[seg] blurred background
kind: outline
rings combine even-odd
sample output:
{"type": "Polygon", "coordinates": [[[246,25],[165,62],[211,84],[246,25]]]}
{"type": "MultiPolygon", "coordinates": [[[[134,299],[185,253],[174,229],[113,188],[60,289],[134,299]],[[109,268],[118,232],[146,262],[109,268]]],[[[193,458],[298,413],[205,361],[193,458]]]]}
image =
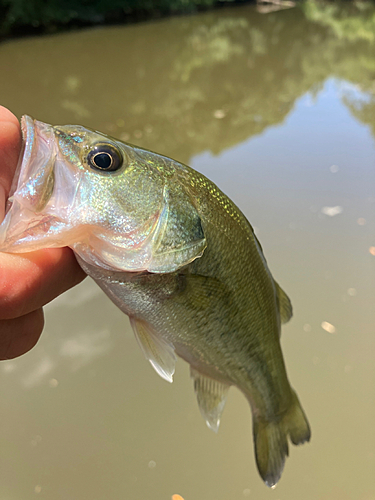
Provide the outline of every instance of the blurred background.
{"type": "Polygon", "coordinates": [[[262,484],[254,464],[250,410],[241,393],[231,389],[218,435],[209,431],[199,413],[187,365],[179,360],[172,386],[158,377],[140,352],[127,319],[89,279],[46,306],[46,329],[38,345],[22,358],[0,363],[0,500],[119,500],[169,500],[177,493],[185,500],[375,500],[375,311],[375,161],[375,9],[373,3],[284,2],[261,4],[239,3],[207,9],[213,2],[161,8],[162,2],[150,2],[152,13],[119,3],[110,12],[72,6],[63,14],[53,3],[42,8],[33,2],[1,0],[0,101],[20,118],[24,113],[51,124],[81,124],[180,160],[206,175],[236,202],[255,228],[274,276],[292,299],[294,319],[283,328],[282,345],[290,380],[297,391],[312,426],[312,443],[291,450],[282,479],[273,492],[262,484]],[[104,26],[104,21],[116,22],[115,12],[125,25],[104,26]],[[165,16],[175,9],[179,16],[165,16]]]}

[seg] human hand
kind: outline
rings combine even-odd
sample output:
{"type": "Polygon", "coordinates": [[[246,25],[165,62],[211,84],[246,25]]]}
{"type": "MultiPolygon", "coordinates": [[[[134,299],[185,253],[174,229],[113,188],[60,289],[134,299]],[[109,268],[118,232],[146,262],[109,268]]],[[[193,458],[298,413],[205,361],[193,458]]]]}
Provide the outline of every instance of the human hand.
{"type": "MultiPolygon", "coordinates": [[[[22,355],[31,349],[39,339],[44,325],[43,306],[62,293],[80,282],[84,279],[85,275],[76,260],[72,251],[68,248],[53,248],[22,254],[12,254],[0,253],[0,360],[9,359],[22,355]]],[[[21,133],[18,119],[8,110],[0,105],[0,223],[3,219],[6,201],[16,167],[21,147],[21,133]]]]}

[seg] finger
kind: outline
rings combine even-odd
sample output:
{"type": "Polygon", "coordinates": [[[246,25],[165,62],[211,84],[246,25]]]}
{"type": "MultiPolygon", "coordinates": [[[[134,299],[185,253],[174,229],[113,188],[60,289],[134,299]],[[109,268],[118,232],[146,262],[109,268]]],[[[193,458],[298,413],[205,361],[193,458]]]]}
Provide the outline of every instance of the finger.
{"type": "Polygon", "coordinates": [[[8,110],[4,107],[0,105],[0,221],[3,219],[4,213],[5,202],[9,192],[21,149],[21,134],[20,125],[16,117],[8,110]]]}
{"type": "Polygon", "coordinates": [[[0,106],[0,155],[1,160],[0,171],[0,183],[4,188],[7,195],[9,191],[17,164],[22,142],[20,124],[16,116],[3,106],[0,106]]]}
{"type": "Polygon", "coordinates": [[[71,249],[66,248],[46,249],[25,254],[0,254],[0,319],[9,319],[24,315],[43,306],[65,291],[82,281],[86,275],[78,264],[71,249]]]}
{"type": "Polygon", "coordinates": [[[0,321],[0,360],[12,359],[21,355],[27,352],[35,346],[42,332],[44,324],[44,317],[42,309],[37,310],[12,320],[4,320],[0,321]]]}

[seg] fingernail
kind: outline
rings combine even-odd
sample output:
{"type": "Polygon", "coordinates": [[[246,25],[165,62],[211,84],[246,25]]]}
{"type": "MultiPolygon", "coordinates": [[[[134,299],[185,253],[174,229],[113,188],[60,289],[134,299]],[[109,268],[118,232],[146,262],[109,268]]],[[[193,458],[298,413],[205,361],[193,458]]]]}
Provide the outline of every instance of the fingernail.
{"type": "Polygon", "coordinates": [[[4,187],[0,184],[0,223],[3,219],[5,214],[5,212],[6,196],[4,187]]]}

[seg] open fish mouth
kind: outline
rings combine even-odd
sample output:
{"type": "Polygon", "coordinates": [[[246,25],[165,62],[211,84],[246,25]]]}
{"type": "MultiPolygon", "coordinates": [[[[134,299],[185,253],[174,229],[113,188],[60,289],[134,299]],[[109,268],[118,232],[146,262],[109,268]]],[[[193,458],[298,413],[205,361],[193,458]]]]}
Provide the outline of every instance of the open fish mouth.
{"type": "Polygon", "coordinates": [[[29,116],[23,116],[21,122],[23,141],[22,149],[7,202],[5,218],[0,226],[0,251],[22,252],[31,251],[40,247],[37,243],[42,233],[46,233],[53,223],[57,222],[56,217],[52,217],[41,212],[49,200],[53,191],[54,181],[53,169],[55,154],[55,138],[52,126],[35,120],[29,116]]]}

